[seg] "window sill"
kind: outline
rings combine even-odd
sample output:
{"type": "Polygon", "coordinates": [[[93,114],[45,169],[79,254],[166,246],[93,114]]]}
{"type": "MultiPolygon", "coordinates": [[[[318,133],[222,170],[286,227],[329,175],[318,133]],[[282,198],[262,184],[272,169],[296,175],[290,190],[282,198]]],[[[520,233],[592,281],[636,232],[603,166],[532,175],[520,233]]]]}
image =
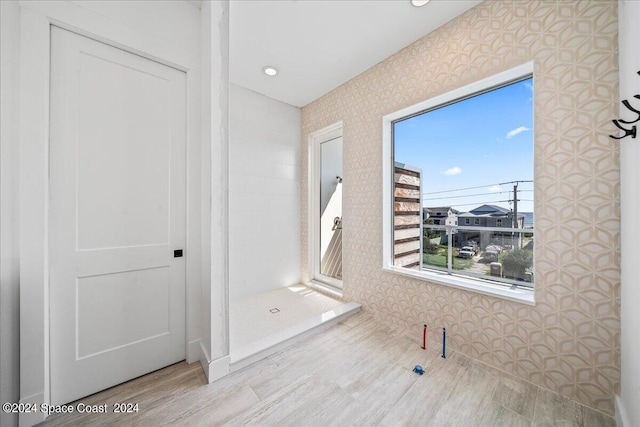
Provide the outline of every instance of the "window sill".
{"type": "Polygon", "coordinates": [[[495,285],[479,280],[469,279],[458,276],[454,276],[444,273],[440,273],[429,271],[419,271],[393,266],[384,266],[383,271],[401,275],[465,290],[474,292],[507,300],[532,306],[535,306],[534,290],[500,285],[495,285]]]}
{"type": "Polygon", "coordinates": [[[335,298],[342,299],[343,297],[343,292],[342,290],[327,284],[313,280],[309,281],[306,285],[319,291],[327,294],[335,298]]]}

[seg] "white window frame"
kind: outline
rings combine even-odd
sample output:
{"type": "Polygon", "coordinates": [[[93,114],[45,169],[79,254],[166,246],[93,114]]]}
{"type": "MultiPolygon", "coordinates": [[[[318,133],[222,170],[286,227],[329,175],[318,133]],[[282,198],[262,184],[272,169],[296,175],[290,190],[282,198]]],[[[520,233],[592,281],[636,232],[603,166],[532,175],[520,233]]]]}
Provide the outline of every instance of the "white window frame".
{"type": "Polygon", "coordinates": [[[502,220],[503,219],[499,218],[497,219],[496,220],[496,226],[498,227],[502,227],[503,223],[502,225],[502,220]]]}
{"type": "Polygon", "coordinates": [[[342,280],[321,274],[319,249],[320,247],[320,179],[321,167],[320,144],[343,136],[343,123],[340,121],[318,131],[311,133],[308,140],[309,163],[308,196],[308,218],[309,224],[308,247],[310,280],[309,285],[319,287],[341,297],[342,295],[342,280]]]}
{"type": "Polygon", "coordinates": [[[470,218],[465,218],[465,225],[470,225],[470,218]]]}
{"type": "Polygon", "coordinates": [[[383,134],[382,144],[383,156],[383,248],[382,267],[383,271],[398,274],[462,289],[469,290],[529,305],[535,305],[534,291],[530,288],[494,284],[489,281],[465,276],[440,273],[434,270],[420,271],[393,266],[393,199],[392,201],[394,156],[393,149],[393,123],[398,120],[419,114],[432,108],[466,98],[472,95],[482,93],[534,75],[534,63],[531,61],[481,80],[384,116],[382,120],[383,134]]]}
{"type": "Polygon", "coordinates": [[[480,220],[479,218],[475,218],[474,221],[474,225],[480,225],[480,220]]]}

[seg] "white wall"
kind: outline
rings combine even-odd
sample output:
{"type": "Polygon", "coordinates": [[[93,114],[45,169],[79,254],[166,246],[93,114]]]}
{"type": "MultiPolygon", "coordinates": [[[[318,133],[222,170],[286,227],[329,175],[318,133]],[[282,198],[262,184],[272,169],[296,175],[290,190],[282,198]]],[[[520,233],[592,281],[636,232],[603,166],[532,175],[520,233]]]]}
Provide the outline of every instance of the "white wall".
{"type": "MultiPolygon", "coordinates": [[[[637,242],[640,237],[640,176],[640,134],[634,140],[628,137],[620,141],[621,197],[621,395],[616,400],[616,415],[618,424],[627,427],[640,426],[640,262],[640,247],[637,242]]],[[[640,2],[633,0],[619,1],[619,46],[620,100],[628,99],[637,110],[640,106],[640,101],[632,97],[640,93],[640,77],[637,73],[640,69],[640,25],[640,2]]],[[[620,117],[627,120],[633,120],[638,117],[621,105],[620,117]]],[[[640,123],[636,123],[637,129],[640,133],[640,123]]]]}
{"type": "MultiPolygon", "coordinates": [[[[2,106],[0,192],[1,274],[0,329],[0,401],[48,402],[48,355],[46,288],[47,216],[46,161],[48,102],[49,25],[51,21],[79,32],[168,63],[187,71],[188,149],[188,233],[187,254],[188,342],[187,358],[191,361],[202,360],[208,376],[212,360],[224,357],[228,352],[227,308],[228,303],[227,254],[226,234],[218,231],[228,229],[225,221],[228,184],[225,174],[227,137],[228,47],[228,1],[202,2],[210,13],[203,21],[201,11],[193,1],[147,1],[125,2],[99,1],[31,1],[27,2],[1,1],[1,42],[2,106]],[[201,86],[201,22],[208,22],[208,79],[211,83],[205,92],[201,86]],[[201,116],[201,98],[207,99],[212,108],[201,116]],[[205,141],[199,131],[206,125],[209,129],[205,141]],[[211,167],[212,157],[219,163],[211,167]],[[217,237],[209,240],[209,232],[217,237]],[[18,350],[18,331],[21,335],[18,350]],[[209,250],[215,242],[215,251],[209,250]]],[[[20,424],[31,425],[41,420],[41,414],[20,416],[20,424]]],[[[16,418],[0,414],[1,426],[16,424],[16,418]]]]}
{"type": "Polygon", "coordinates": [[[203,252],[203,322],[203,347],[206,358],[203,362],[209,382],[229,373],[228,302],[229,283],[228,276],[228,190],[229,177],[228,168],[229,84],[228,38],[229,30],[229,3],[224,1],[202,2],[202,85],[203,93],[211,95],[203,98],[202,108],[203,174],[202,179],[205,196],[202,215],[203,221],[202,234],[212,243],[203,252]]]}
{"type": "MultiPolygon", "coordinates": [[[[17,87],[19,86],[18,77],[19,52],[18,48],[19,36],[19,8],[16,1],[1,1],[0,6],[0,165],[0,340],[0,402],[17,402],[19,397],[19,288],[17,218],[18,195],[17,190],[17,158],[18,120],[16,114],[18,107],[17,87]]],[[[18,419],[17,415],[2,412],[0,414],[0,425],[7,427],[17,425],[18,419]]]]}
{"type": "Polygon", "coordinates": [[[294,107],[236,85],[232,84],[230,94],[230,193],[229,204],[230,246],[230,270],[229,275],[231,300],[299,283],[300,279],[300,212],[299,177],[300,155],[300,109],[294,107]]]}

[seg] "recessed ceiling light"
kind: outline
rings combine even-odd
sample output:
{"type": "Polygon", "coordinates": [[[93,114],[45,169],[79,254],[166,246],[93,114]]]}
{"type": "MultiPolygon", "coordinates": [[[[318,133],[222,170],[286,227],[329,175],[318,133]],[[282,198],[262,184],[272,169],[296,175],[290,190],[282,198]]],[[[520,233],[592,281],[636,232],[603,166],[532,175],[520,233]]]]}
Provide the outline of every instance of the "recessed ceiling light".
{"type": "Polygon", "coordinates": [[[430,1],[428,0],[411,0],[411,4],[416,7],[420,7],[425,5],[430,1]]]}
{"type": "Polygon", "coordinates": [[[276,67],[272,66],[264,66],[262,70],[264,74],[265,74],[272,77],[277,75],[279,71],[278,70],[276,67]]]}

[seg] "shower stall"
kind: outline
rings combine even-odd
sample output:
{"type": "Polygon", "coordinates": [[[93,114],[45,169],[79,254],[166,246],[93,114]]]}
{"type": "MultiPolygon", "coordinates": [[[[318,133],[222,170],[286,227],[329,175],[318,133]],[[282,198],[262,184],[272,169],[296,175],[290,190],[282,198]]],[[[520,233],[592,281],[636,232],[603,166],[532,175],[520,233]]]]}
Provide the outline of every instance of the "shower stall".
{"type": "MultiPolygon", "coordinates": [[[[300,163],[307,160],[300,158],[300,109],[233,84],[230,89],[230,122],[229,155],[230,159],[229,194],[229,309],[231,370],[235,370],[266,356],[359,310],[359,304],[345,303],[336,297],[301,284],[300,263],[301,242],[300,221],[300,163]]],[[[322,234],[317,234],[324,257],[317,262],[323,273],[339,281],[342,275],[342,195],[341,160],[338,168],[330,161],[325,161],[323,175],[329,176],[323,196],[322,234]]]]}

